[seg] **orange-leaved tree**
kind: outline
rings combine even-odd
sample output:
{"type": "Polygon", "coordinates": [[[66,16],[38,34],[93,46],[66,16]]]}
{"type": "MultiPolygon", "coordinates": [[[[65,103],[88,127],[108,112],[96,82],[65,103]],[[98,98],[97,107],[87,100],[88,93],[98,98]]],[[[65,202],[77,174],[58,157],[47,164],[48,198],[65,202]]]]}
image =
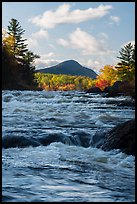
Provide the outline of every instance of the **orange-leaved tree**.
{"type": "Polygon", "coordinates": [[[99,89],[103,90],[108,86],[112,86],[117,80],[117,70],[115,69],[116,68],[110,65],[105,65],[101,70],[100,68],[100,73],[97,77],[95,86],[101,88],[99,89]]]}

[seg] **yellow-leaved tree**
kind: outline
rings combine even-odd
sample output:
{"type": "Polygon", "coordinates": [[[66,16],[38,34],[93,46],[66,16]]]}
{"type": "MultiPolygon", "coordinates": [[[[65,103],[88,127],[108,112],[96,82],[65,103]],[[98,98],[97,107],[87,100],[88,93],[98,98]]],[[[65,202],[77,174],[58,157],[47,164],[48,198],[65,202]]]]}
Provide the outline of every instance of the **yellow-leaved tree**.
{"type": "Polygon", "coordinates": [[[116,68],[110,65],[105,65],[101,70],[100,68],[100,73],[97,77],[96,84],[96,86],[103,90],[104,90],[104,88],[108,86],[112,86],[117,80],[117,69],[114,69],[116,68]]]}
{"type": "Polygon", "coordinates": [[[2,46],[6,49],[9,54],[13,55],[14,54],[13,51],[13,47],[15,43],[15,37],[12,35],[10,35],[6,32],[8,31],[3,30],[5,31],[2,31],[2,46]]]}

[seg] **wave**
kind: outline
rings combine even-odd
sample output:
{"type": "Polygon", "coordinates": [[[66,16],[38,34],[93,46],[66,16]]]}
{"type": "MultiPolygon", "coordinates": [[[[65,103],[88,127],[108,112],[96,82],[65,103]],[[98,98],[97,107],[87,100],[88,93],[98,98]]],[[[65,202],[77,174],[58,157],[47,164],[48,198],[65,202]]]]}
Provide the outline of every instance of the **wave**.
{"type": "Polygon", "coordinates": [[[42,136],[36,138],[24,136],[14,135],[7,135],[2,138],[2,147],[7,149],[8,148],[13,148],[17,147],[21,148],[30,147],[28,146],[36,147],[41,145],[44,146],[50,145],[52,143],[56,142],[60,142],[64,144],[71,145],[80,146],[85,147],[85,148],[90,146],[91,144],[91,140],[92,136],[88,133],[84,131],[74,131],[76,132],[72,132],[71,135],[67,135],[62,133],[48,133],[42,136]]]}

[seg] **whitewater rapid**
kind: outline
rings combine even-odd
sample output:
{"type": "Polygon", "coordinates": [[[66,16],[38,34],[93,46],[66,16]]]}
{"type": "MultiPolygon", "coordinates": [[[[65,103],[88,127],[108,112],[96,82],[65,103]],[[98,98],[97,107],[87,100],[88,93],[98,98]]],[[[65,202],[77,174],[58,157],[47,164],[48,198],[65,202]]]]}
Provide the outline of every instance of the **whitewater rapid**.
{"type": "Polygon", "coordinates": [[[73,91],[68,92],[54,91],[49,92],[43,91],[2,91],[2,137],[8,141],[8,148],[2,148],[2,198],[3,202],[78,202],[135,202],[135,157],[127,155],[117,150],[106,152],[96,147],[101,139],[100,136],[93,137],[111,129],[118,124],[119,124],[135,117],[135,110],[130,97],[112,97],[108,98],[102,95],[73,91]]]}

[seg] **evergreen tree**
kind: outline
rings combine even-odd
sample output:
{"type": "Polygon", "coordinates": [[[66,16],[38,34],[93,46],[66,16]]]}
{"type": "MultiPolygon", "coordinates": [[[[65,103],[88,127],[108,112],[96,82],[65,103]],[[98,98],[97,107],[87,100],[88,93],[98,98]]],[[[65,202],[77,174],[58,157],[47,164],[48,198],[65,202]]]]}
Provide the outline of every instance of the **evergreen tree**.
{"type": "Polygon", "coordinates": [[[13,81],[15,82],[15,80],[13,80],[14,78],[14,74],[17,70],[16,69],[17,64],[16,64],[14,59],[13,56],[12,56],[7,48],[8,47],[2,46],[2,88],[8,87],[9,88],[13,81]]]}
{"type": "Polygon", "coordinates": [[[120,59],[122,64],[124,65],[128,65],[127,66],[132,64],[133,60],[133,58],[134,46],[130,43],[126,44],[123,49],[122,47],[120,52],[119,50],[120,56],[116,57],[120,59]]]}
{"type": "Polygon", "coordinates": [[[23,78],[27,80],[29,83],[30,84],[34,82],[34,76],[35,66],[33,64],[35,59],[40,57],[38,56],[40,55],[37,55],[30,51],[27,51],[24,56],[23,59],[23,65],[24,73],[23,78]]]}
{"type": "Polygon", "coordinates": [[[23,29],[22,28],[19,23],[16,19],[11,19],[11,21],[9,23],[8,30],[8,34],[14,37],[15,40],[13,45],[12,48],[14,56],[16,59],[20,60],[28,50],[27,48],[27,44],[25,44],[26,39],[23,39],[22,35],[24,34],[25,30],[23,29]]]}
{"type": "Polygon", "coordinates": [[[10,88],[19,88],[23,89],[23,87],[26,89],[36,88],[36,83],[34,83],[34,73],[35,67],[33,63],[35,59],[36,58],[40,57],[27,49],[27,44],[25,44],[26,39],[23,39],[22,35],[24,34],[25,30],[21,28],[20,24],[19,23],[16,19],[11,19],[10,23],[8,27],[8,32],[4,33],[3,32],[2,41],[2,68],[2,72],[3,78],[2,82],[4,89],[5,87],[10,88]]]}
{"type": "Polygon", "coordinates": [[[115,68],[117,69],[118,79],[122,81],[125,80],[130,81],[128,80],[133,80],[135,76],[134,77],[135,73],[135,44],[134,46],[130,43],[126,44],[123,49],[122,47],[120,52],[120,56],[116,57],[119,58],[121,60],[116,66],[115,68]]]}
{"type": "Polygon", "coordinates": [[[135,66],[135,45],[133,46],[132,57],[132,62],[131,60],[132,66],[136,67],[135,66]]]}

